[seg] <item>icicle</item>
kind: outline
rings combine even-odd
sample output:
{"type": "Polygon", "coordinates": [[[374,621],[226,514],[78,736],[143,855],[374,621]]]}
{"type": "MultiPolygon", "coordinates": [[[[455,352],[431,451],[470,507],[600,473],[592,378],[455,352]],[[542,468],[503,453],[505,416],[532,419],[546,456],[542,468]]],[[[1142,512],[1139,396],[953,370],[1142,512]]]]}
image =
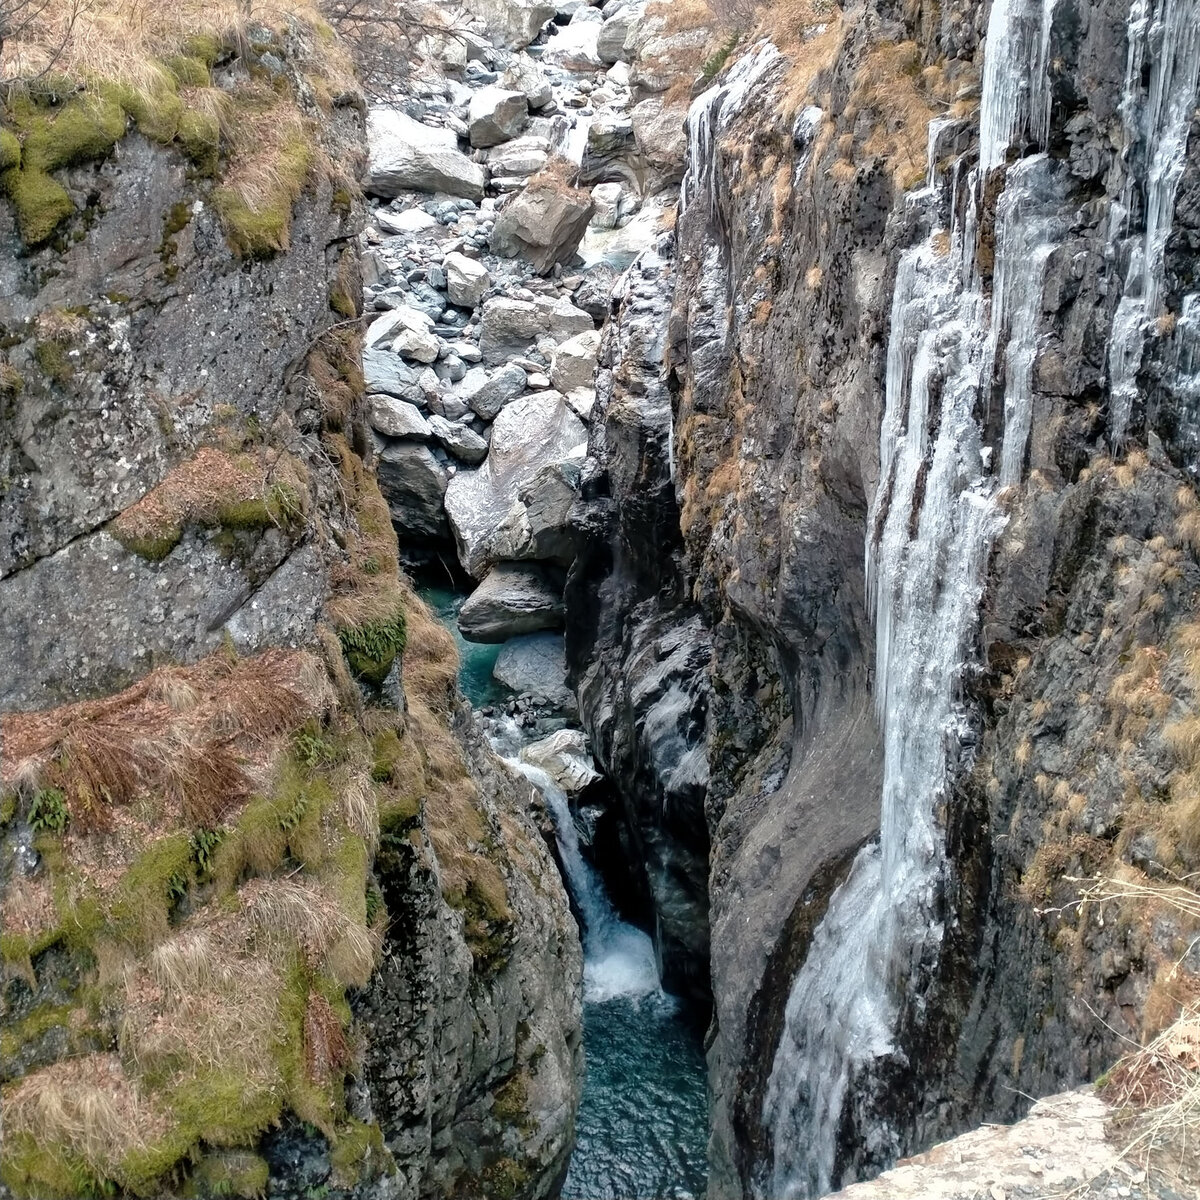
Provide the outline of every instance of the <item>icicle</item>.
{"type": "MultiPolygon", "coordinates": [[[[1114,317],[1109,353],[1111,407],[1110,436],[1115,450],[1123,445],[1137,392],[1147,324],[1158,317],[1164,278],[1166,244],[1171,232],[1176,193],[1185,165],[1188,132],[1200,82],[1200,11],[1192,0],[1137,0],[1131,8],[1127,28],[1129,42],[1124,96],[1120,105],[1128,139],[1145,147],[1145,215],[1143,232],[1131,240],[1124,290],[1114,317]],[[1139,121],[1137,96],[1144,62],[1150,57],[1150,84],[1145,106],[1139,121]]],[[[1119,222],[1127,224],[1132,208],[1136,173],[1128,160],[1119,222]]],[[[1131,144],[1127,159],[1135,154],[1131,144]]]]}
{"type": "MultiPolygon", "coordinates": [[[[951,227],[901,257],[893,296],[877,486],[866,537],[867,595],[876,626],[875,700],[885,743],[879,843],[860,851],[845,882],[835,891],[789,994],[783,1032],[769,1079],[762,1117],[773,1138],[774,1160],[769,1179],[758,1181],[761,1195],[791,1200],[822,1194],[835,1184],[837,1136],[847,1100],[870,1064],[891,1054],[901,991],[937,960],[942,932],[936,914],[946,855],[936,813],[947,798],[949,769],[969,720],[958,702],[962,669],[974,637],[988,551],[1004,520],[995,502],[998,487],[975,415],[1003,348],[1005,432],[1000,482],[1018,483],[1032,420],[1032,375],[1046,261],[1062,235],[1055,167],[1043,156],[1010,167],[998,207],[994,296],[989,306],[975,266],[975,213],[985,172],[1005,161],[1010,147],[1021,135],[1044,140],[1048,123],[1048,87],[1031,85],[1028,73],[1048,52],[1054,0],[995,0],[989,26],[982,102],[980,163],[968,185],[971,198],[961,225],[954,207],[951,227]]],[[[881,1121],[869,1133],[874,1146],[896,1151],[901,1133],[881,1121]]]]}

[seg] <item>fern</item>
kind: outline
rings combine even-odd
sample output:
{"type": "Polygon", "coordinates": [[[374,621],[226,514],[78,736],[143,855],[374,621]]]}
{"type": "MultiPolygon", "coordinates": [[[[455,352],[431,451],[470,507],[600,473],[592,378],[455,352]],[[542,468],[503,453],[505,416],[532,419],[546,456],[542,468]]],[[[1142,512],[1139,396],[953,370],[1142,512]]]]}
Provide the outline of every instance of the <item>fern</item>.
{"type": "Polygon", "coordinates": [[[68,823],[69,816],[64,793],[57,789],[43,789],[36,794],[29,810],[29,824],[36,831],[44,831],[59,834],[63,833],[68,823]]]}

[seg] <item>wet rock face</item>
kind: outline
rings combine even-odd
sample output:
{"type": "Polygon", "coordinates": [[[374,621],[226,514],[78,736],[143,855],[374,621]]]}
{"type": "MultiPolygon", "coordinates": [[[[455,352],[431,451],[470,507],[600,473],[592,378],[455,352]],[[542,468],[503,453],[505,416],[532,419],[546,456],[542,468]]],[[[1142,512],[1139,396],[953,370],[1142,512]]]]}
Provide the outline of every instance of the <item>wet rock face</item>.
{"type": "MultiPolygon", "coordinates": [[[[828,898],[859,846],[877,831],[882,750],[874,707],[874,619],[868,612],[863,562],[875,489],[894,272],[901,251],[928,236],[911,191],[921,183],[927,117],[913,123],[914,168],[888,155],[846,97],[863,95],[859,68],[880,70],[876,39],[911,38],[925,67],[938,66],[947,98],[975,96],[987,13],[962,7],[932,20],[920,5],[901,16],[893,5],[868,8],[818,70],[819,44],[807,51],[812,85],[785,100],[804,64],[768,67],[739,105],[728,101],[693,154],[679,223],[669,357],[674,393],[674,494],[686,552],[680,566],[710,646],[706,732],[714,1020],[709,1055],[712,1094],[711,1195],[747,1194],[772,1158],[761,1110],[789,991],[828,898]]],[[[1039,1095],[1095,1075],[1120,1049],[1081,1001],[1131,1037],[1142,1027],[1157,970],[1178,932],[1125,921],[1065,920],[1038,910],[1078,896],[1063,878],[1121,869],[1184,870],[1193,852],[1148,834],[1178,771],[1164,750],[1164,732],[1193,699],[1177,650],[1196,561],[1165,501],[1189,477],[1188,410],[1170,390],[1181,343],[1150,333],[1138,383],[1154,400],[1134,409],[1129,465],[1113,468],[1105,430],[1108,343],[1119,284],[1097,189],[1118,193],[1122,139],[1112,122],[1124,83],[1126,3],[1057,6],[1052,26],[1050,154],[1065,235],[1048,257],[1035,333],[1033,428],[1019,486],[1004,499],[1009,521],[992,554],[975,645],[962,674],[968,733],[952,763],[944,827],[950,861],[943,896],[949,922],[936,969],[901,1016],[901,1045],[922,1072],[898,1071],[891,1094],[912,1148],[982,1119],[1015,1115],[1021,1091],[1039,1095]],[[1124,690],[1141,671],[1158,700],[1131,715],[1124,690]],[[1140,742],[1113,731],[1137,727],[1140,742]]],[[[593,505],[578,509],[602,584],[598,613],[582,592],[568,592],[569,646],[600,761],[618,741],[599,732],[615,709],[595,645],[612,645],[646,609],[619,589],[620,565],[661,547],[660,533],[635,522],[643,496],[597,473],[593,505]]],[[[1185,168],[1166,256],[1165,306],[1178,314],[1195,278],[1186,268],[1194,151],[1185,168]]],[[[610,469],[625,462],[650,479],[657,449],[622,450],[610,402],[595,458],[610,469]]],[[[844,1127],[838,1164],[851,1172],[879,1165],[865,1145],[872,1114],[853,1110],[844,1127]]],[[[971,153],[978,133],[969,114],[942,126],[934,163],[971,153]]],[[[992,201],[985,205],[977,259],[989,288],[996,234],[992,201]]],[[[998,463],[1004,422],[994,398],[983,428],[998,463]]],[[[668,622],[683,637],[691,618],[681,610],[668,622]]],[[[1007,166],[988,181],[988,196],[999,195],[1007,166]]],[[[1014,368],[998,363],[995,397],[1014,368]]]]}
{"type": "Polygon", "coordinates": [[[670,461],[671,396],[663,373],[673,269],[670,235],[635,264],[615,292],[615,311],[604,335],[581,499],[571,513],[579,550],[567,584],[568,657],[584,724],[599,766],[616,786],[636,861],[635,870],[656,917],[656,940],[665,986],[708,1003],[707,840],[703,814],[708,772],[703,740],[709,701],[704,670],[710,654],[708,637],[688,599],[670,461]]]}
{"type": "MultiPolygon", "coordinates": [[[[86,172],[106,214],[70,248],[20,256],[10,205],[0,205],[0,323],[16,341],[6,356],[22,381],[0,426],[0,458],[11,484],[0,498],[0,633],[4,646],[27,646],[5,669],[0,705],[30,707],[120,687],[164,656],[187,662],[219,646],[226,632],[247,653],[272,644],[299,645],[309,638],[326,588],[324,554],[292,528],[246,511],[190,525],[185,517],[159,546],[130,549],[105,528],[155,488],[220,427],[297,449],[319,422],[300,368],[322,329],[331,322],[327,292],[353,224],[332,202],[330,185],[295,214],[292,251],[246,273],[228,249],[215,214],[188,181],[182,161],[130,133],[106,163],[86,172]]],[[[360,116],[355,108],[336,109],[328,134],[348,157],[361,142],[360,116]]]]}

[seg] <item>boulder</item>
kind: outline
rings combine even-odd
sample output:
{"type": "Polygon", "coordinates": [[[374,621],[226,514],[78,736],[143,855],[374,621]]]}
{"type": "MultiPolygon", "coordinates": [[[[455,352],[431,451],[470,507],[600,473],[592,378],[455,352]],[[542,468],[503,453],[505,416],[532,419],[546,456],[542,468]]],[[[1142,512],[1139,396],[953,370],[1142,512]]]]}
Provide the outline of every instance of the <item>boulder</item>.
{"type": "Polygon", "coordinates": [[[529,560],[550,561],[567,567],[575,557],[575,544],[568,520],[571,507],[577,498],[580,472],[576,462],[559,462],[544,467],[528,482],[520,487],[508,513],[486,543],[486,556],[494,560],[529,560]]]}
{"type": "Polygon", "coordinates": [[[456,137],[452,131],[425,126],[399,111],[372,108],[368,114],[368,133],[370,156],[366,188],[369,193],[391,198],[406,190],[437,192],[478,200],[483,198],[486,176],[484,169],[458,150],[456,137]]]}
{"type": "Polygon", "coordinates": [[[520,695],[531,695],[561,712],[573,715],[577,710],[576,699],[566,683],[565,643],[562,636],[555,633],[535,633],[509,640],[500,651],[493,669],[493,678],[520,695]]]}
{"type": "Polygon", "coordinates": [[[606,159],[617,157],[619,152],[627,149],[633,137],[633,124],[629,117],[623,114],[611,113],[598,114],[591,124],[588,131],[588,152],[591,156],[606,159]]]}
{"type": "Polygon", "coordinates": [[[388,504],[393,523],[400,534],[419,540],[445,540],[449,532],[444,505],[444,499],[450,478],[449,473],[425,444],[414,442],[400,442],[387,445],[380,453],[377,472],[381,492],[388,504]]]}
{"type": "Polygon", "coordinates": [[[519,50],[530,44],[538,35],[542,28],[557,12],[557,4],[546,0],[464,0],[464,6],[485,24],[493,45],[512,50],[519,50]]]}
{"type": "Polygon", "coordinates": [[[506,89],[522,92],[526,97],[529,109],[535,110],[545,107],[554,98],[550,82],[538,66],[528,56],[518,56],[501,77],[500,84],[506,89]]]}
{"type": "Polygon", "coordinates": [[[422,209],[412,208],[398,214],[391,212],[383,207],[375,212],[375,221],[381,231],[393,235],[409,235],[426,231],[438,224],[437,220],[422,209]]]}
{"type": "Polygon", "coordinates": [[[431,364],[438,358],[440,347],[438,337],[428,330],[403,329],[393,343],[393,350],[403,357],[427,364],[431,364]]]}
{"type": "Polygon", "coordinates": [[[536,303],[503,297],[494,297],[482,306],[480,348],[484,361],[491,363],[504,362],[532,344],[546,330],[545,317],[536,303]]]}
{"type": "Polygon", "coordinates": [[[502,177],[528,177],[543,169],[548,161],[550,143],[546,138],[534,135],[525,135],[494,149],[488,153],[488,165],[494,179],[502,177]]]}
{"type": "Polygon", "coordinates": [[[593,227],[600,230],[610,230],[616,228],[623,189],[621,184],[613,182],[599,184],[592,188],[591,194],[595,210],[591,222],[593,227]]]}
{"type": "Polygon", "coordinates": [[[518,365],[509,363],[490,376],[479,367],[469,372],[459,393],[473,411],[484,420],[493,421],[507,403],[519,396],[526,390],[527,373],[518,365]]]}
{"type": "Polygon", "coordinates": [[[644,5],[628,4],[619,9],[603,23],[597,42],[597,53],[603,63],[610,64],[628,60],[630,52],[626,48],[626,44],[644,14],[644,5]]]}
{"type": "Polygon", "coordinates": [[[436,415],[429,418],[428,425],[433,436],[452,456],[469,465],[477,465],[486,458],[488,451],[488,444],[478,433],[466,426],[436,415]]]}
{"type": "Polygon", "coordinates": [[[364,350],[362,358],[365,384],[368,393],[381,393],[419,405],[425,400],[420,384],[420,373],[389,350],[372,348],[364,350]]]}
{"type": "Polygon", "coordinates": [[[594,321],[589,314],[566,299],[560,297],[551,302],[540,302],[546,332],[556,342],[561,342],[577,334],[592,331],[594,327],[594,321]]]}
{"type": "Polygon", "coordinates": [[[707,27],[668,34],[663,31],[663,17],[635,22],[627,37],[623,55],[631,61],[629,85],[639,95],[667,92],[680,76],[691,71],[698,72],[704,58],[705,48],[711,34],[707,27]]]}
{"type": "Polygon", "coordinates": [[[519,754],[520,761],[543,770],[560,789],[569,796],[578,795],[602,777],[596,770],[583,731],[576,729],[562,729],[541,740],[524,747],[519,754]]]}
{"type": "Polygon", "coordinates": [[[572,19],[570,24],[560,29],[547,40],[542,56],[542,61],[562,68],[567,71],[580,72],[595,70],[604,64],[598,52],[598,41],[602,29],[601,18],[595,21],[581,20],[583,12],[596,12],[591,9],[581,10],[572,19]]]}
{"type": "Polygon", "coordinates": [[[486,86],[474,92],[471,97],[468,116],[470,145],[476,148],[488,148],[510,140],[518,134],[528,118],[528,102],[524,92],[506,90],[496,86],[486,86]]]}
{"type": "Polygon", "coordinates": [[[475,642],[498,643],[523,634],[563,628],[564,612],[562,581],[538,566],[502,563],[494,567],[464,603],[458,615],[458,627],[464,638],[475,642]]]}
{"type": "Polygon", "coordinates": [[[479,347],[483,360],[489,363],[502,363],[520,355],[545,335],[557,344],[579,333],[591,331],[595,325],[590,315],[564,298],[540,298],[536,302],[503,297],[494,297],[484,304],[481,316],[481,331],[479,347]]]}
{"type": "Polygon", "coordinates": [[[475,308],[490,285],[491,281],[489,273],[482,263],[457,252],[446,255],[442,265],[446,275],[447,291],[451,302],[460,307],[471,309],[475,308]]]}
{"type": "Polygon", "coordinates": [[[655,171],[659,186],[682,178],[687,145],[686,127],[687,105],[666,105],[661,98],[651,97],[636,105],[631,112],[634,139],[639,153],[655,171]]]}
{"type": "Polygon", "coordinates": [[[581,462],[586,452],[586,429],[557,392],[541,392],[516,399],[502,409],[493,424],[489,455],[479,469],[458,471],[446,489],[445,504],[462,566],[474,577],[479,579],[498,558],[493,545],[498,530],[507,524],[514,498],[533,483],[544,469],[557,464],[581,462]]]}
{"type": "Polygon", "coordinates": [[[398,333],[405,330],[425,331],[432,328],[434,322],[422,312],[406,304],[400,304],[373,320],[364,336],[364,347],[371,348],[382,346],[393,340],[398,333]]]}
{"type": "Polygon", "coordinates": [[[414,404],[381,393],[368,396],[370,425],[380,434],[393,438],[406,438],[422,441],[428,441],[433,435],[430,425],[414,404]]]}
{"type": "Polygon", "coordinates": [[[524,191],[506,204],[493,229],[490,242],[492,251],[504,257],[524,256],[539,274],[548,274],[556,264],[567,261],[575,252],[585,232],[593,210],[590,194],[553,180],[538,181],[535,177],[524,191]]]}
{"type": "Polygon", "coordinates": [[[600,334],[593,330],[576,335],[564,342],[558,347],[553,356],[550,375],[553,386],[563,392],[591,388],[596,367],[600,343],[600,334]]]}

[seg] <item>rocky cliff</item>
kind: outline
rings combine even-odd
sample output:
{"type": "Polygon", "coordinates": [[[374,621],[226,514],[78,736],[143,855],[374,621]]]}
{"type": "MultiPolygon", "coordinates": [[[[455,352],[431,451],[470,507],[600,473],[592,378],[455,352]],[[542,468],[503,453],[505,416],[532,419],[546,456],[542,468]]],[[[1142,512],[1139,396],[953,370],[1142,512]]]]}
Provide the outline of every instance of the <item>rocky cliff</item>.
{"type": "Polygon", "coordinates": [[[712,952],[710,1195],[776,1194],[793,1185],[802,1132],[787,1132],[806,1095],[788,1065],[817,1053],[788,1019],[789,997],[814,944],[841,970],[836,944],[871,941],[869,920],[821,926],[831,895],[852,871],[870,871],[884,794],[883,871],[925,814],[888,826],[893,798],[924,793],[930,833],[917,851],[922,876],[909,941],[897,916],[878,945],[880,1008],[868,1038],[828,1062],[857,1064],[827,1112],[828,1187],[977,1120],[1012,1117],[1034,1096],[1093,1077],[1117,1056],[1121,1038],[1153,1033],[1195,992],[1191,926],[1167,905],[1114,899],[1195,870],[1193,762],[1187,740],[1195,698],[1192,598],[1197,580],[1191,291],[1195,288],[1196,27],[1180,5],[1060,2],[1054,5],[783,4],[690,108],[687,176],[673,248],[670,317],[633,271],[606,343],[613,381],[591,439],[593,551],[569,588],[583,717],[640,811],[652,814],[647,863],[672,819],[689,825],[683,845],[702,846],[695,796],[702,795],[711,845],[708,891],[712,952]],[[671,804],[680,759],[655,762],[654,705],[671,690],[671,670],[683,676],[671,711],[690,714],[688,803],[671,804]],[[905,625],[923,603],[934,618],[905,625]]]}
{"type": "Polygon", "coordinates": [[[566,1170],[579,1094],[581,954],[564,887],[529,811],[531,795],[488,751],[457,691],[455,647],[399,574],[397,541],[374,472],[359,347],[364,107],[329,28],[286,17],[225,32],[188,30],[133,83],[121,77],[78,93],[58,80],[15,94],[0,114],[5,203],[0,204],[0,477],[0,690],[4,709],[0,818],[4,1147],[1,1190],[16,1196],[143,1195],[549,1196],[566,1170]]]}

